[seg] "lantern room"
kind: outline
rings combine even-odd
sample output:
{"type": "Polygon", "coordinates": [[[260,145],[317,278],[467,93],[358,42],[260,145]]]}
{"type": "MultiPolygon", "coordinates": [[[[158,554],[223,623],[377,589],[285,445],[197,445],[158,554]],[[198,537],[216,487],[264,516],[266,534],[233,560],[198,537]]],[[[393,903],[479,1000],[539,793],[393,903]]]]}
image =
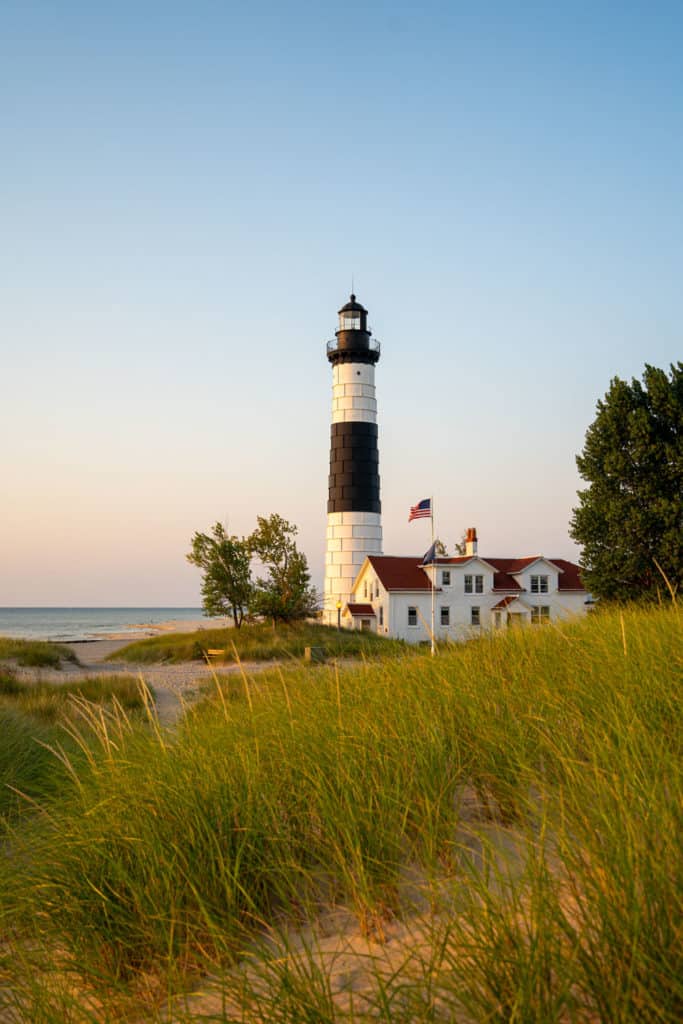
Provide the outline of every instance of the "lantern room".
{"type": "Polygon", "coordinates": [[[333,340],[327,343],[327,355],[330,362],[334,364],[341,362],[359,362],[375,364],[380,357],[380,347],[378,342],[371,338],[372,333],[367,326],[368,311],[356,300],[356,295],[351,294],[350,299],[338,312],[339,324],[333,340]]]}
{"type": "Polygon", "coordinates": [[[356,296],[351,293],[350,301],[343,306],[339,311],[339,325],[338,332],[354,330],[361,331],[367,331],[367,311],[361,304],[356,301],[356,296]]]}

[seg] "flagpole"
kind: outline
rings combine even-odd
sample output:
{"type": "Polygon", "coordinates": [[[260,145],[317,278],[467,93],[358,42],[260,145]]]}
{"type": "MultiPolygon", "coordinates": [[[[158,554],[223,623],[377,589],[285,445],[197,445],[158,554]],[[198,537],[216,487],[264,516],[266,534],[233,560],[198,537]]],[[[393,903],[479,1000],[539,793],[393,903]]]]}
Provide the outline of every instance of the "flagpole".
{"type": "MultiPolygon", "coordinates": [[[[432,658],[435,654],[435,590],[436,568],[436,552],[433,550],[432,561],[432,572],[431,617],[431,652],[432,658]]],[[[431,519],[432,549],[435,543],[434,532],[434,499],[432,495],[430,504],[431,506],[431,519]]]]}

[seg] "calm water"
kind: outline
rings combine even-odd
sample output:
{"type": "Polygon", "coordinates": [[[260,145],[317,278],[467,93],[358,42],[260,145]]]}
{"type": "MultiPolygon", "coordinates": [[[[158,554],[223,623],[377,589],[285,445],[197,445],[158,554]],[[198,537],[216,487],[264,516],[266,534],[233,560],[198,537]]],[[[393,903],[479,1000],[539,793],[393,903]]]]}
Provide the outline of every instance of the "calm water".
{"type": "Polygon", "coordinates": [[[68,641],[91,639],[103,634],[124,632],[142,624],[153,623],[179,619],[200,619],[204,617],[202,609],[198,608],[0,608],[0,636],[28,639],[44,639],[68,641]]]}

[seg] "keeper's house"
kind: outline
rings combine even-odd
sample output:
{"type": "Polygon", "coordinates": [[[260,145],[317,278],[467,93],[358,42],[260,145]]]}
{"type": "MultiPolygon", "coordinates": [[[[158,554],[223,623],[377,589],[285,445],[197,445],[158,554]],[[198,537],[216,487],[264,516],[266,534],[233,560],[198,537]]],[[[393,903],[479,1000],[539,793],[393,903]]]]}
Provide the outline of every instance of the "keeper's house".
{"type": "Polygon", "coordinates": [[[423,565],[421,558],[367,555],[355,579],[349,601],[342,610],[343,624],[348,628],[365,629],[416,643],[430,640],[432,584],[435,588],[435,636],[437,641],[468,639],[487,629],[501,629],[513,625],[538,624],[584,613],[592,602],[581,581],[579,566],[563,559],[534,556],[522,558],[491,558],[478,555],[476,530],[467,531],[466,554],[458,557],[439,557],[434,563],[423,565]]]}

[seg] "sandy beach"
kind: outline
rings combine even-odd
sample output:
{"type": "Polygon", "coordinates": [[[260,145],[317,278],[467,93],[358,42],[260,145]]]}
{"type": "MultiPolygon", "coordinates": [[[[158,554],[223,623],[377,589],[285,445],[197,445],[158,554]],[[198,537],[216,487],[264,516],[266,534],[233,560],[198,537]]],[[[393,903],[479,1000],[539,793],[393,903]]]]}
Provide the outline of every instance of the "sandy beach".
{"type": "MultiPolygon", "coordinates": [[[[226,619],[172,620],[153,624],[145,623],[135,624],[131,632],[110,634],[100,639],[74,641],[63,645],[74,652],[80,664],[64,663],[60,670],[17,667],[16,672],[20,677],[57,684],[97,675],[132,675],[142,680],[155,691],[158,717],[163,725],[172,725],[182,710],[183,704],[191,701],[198,695],[201,685],[212,678],[215,669],[207,664],[197,661],[174,664],[138,664],[127,661],[107,660],[118,650],[135,641],[166,633],[191,632],[204,629],[226,628],[226,619]]],[[[237,665],[221,665],[219,672],[223,674],[242,671],[237,665]]],[[[246,663],[241,667],[250,672],[256,672],[263,668],[263,663],[246,663]]]]}
{"type": "Polygon", "coordinates": [[[100,637],[93,636],[83,640],[71,641],[68,645],[95,644],[112,641],[119,641],[131,643],[136,640],[148,638],[168,633],[182,633],[200,631],[210,629],[220,629],[231,628],[231,620],[227,618],[202,618],[198,619],[172,619],[160,622],[148,622],[130,623],[124,630],[104,634],[100,637]]]}

